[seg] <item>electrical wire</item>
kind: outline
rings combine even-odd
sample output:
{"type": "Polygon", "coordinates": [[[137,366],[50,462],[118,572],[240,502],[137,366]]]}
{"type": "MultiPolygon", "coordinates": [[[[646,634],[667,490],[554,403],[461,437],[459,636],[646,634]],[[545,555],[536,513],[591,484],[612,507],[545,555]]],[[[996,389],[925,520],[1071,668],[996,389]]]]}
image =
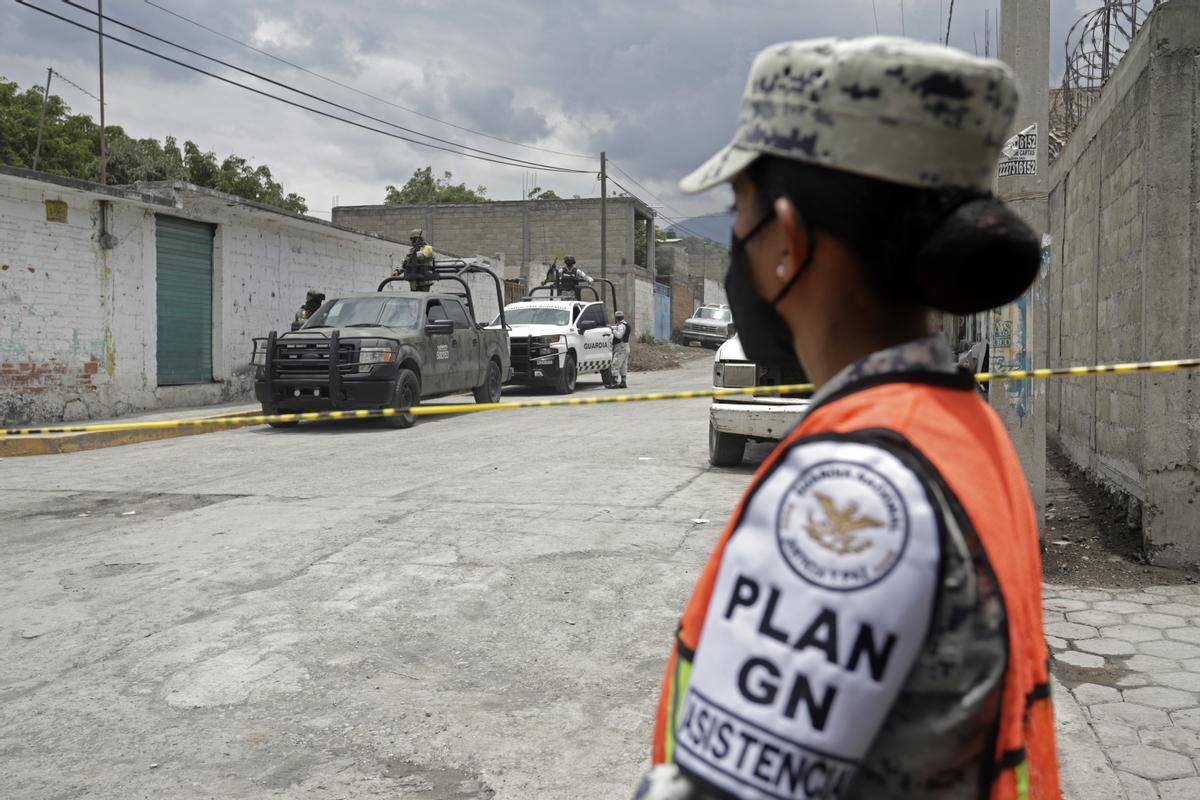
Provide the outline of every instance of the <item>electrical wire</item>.
{"type": "MultiPolygon", "coordinates": [[[[105,38],[168,62],[287,105],[362,129],[420,146],[474,159],[513,167],[526,168],[525,163],[504,157],[492,158],[423,141],[384,130],[319,109],[246,85],[112,35],[104,32],[105,38]]],[[[99,34],[97,29],[32,4],[24,0],[15,0],[17,3],[89,32],[99,34]]],[[[560,173],[588,174],[592,171],[544,165],[540,169],[560,173]]]]}
{"type": "MultiPolygon", "coordinates": [[[[712,239],[686,227],[681,221],[662,213],[659,213],[655,215],[674,223],[674,227],[691,235],[695,238],[707,241],[713,241],[712,239]]],[[[614,178],[609,176],[607,180],[617,186],[629,196],[638,201],[648,205],[631,190],[629,189],[614,178]]]]}
{"type": "MultiPolygon", "coordinates": [[[[682,212],[666,203],[629,174],[610,160],[609,164],[618,172],[640,188],[653,199],[657,201],[662,207],[672,211],[681,217],[685,216],[682,212]]],[[[705,236],[689,228],[680,220],[659,211],[658,216],[675,224],[672,226],[690,234],[696,238],[709,241],[713,241],[711,237],[705,236]]],[[[611,181],[636,199],[636,194],[610,176],[611,181]]]]}
{"type": "MultiPolygon", "coordinates": [[[[106,14],[103,19],[138,34],[257,79],[316,101],[407,133],[419,136],[444,144],[495,158],[500,158],[531,167],[554,169],[554,165],[547,165],[476,148],[409,128],[324,98],[255,72],[198,51],[119,20],[106,14]]],[[[64,4],[97,17],[99,13],[70,0],[61,0],[64,4]]]]}
{"type": "Polygon", "coordinates": [[[324,75],[238,39],[149,0],[144,0],[145,3],[185,22],[229,41],[233,43],[339,87],[384,104],[431,121],[475,135],[507,144],[545,153],[573,158],[594,159],[594,154],[582,154],[556,150],[515,141],[447,121],[408,107],[396,103],[324,75]]]}
{"type": "Polygon", "coordinates": [[[89,97],[99,103],[100,99],[95,95],[78,85],[56,70],[52,68],[51,72],[61,80],[89,97]]]}

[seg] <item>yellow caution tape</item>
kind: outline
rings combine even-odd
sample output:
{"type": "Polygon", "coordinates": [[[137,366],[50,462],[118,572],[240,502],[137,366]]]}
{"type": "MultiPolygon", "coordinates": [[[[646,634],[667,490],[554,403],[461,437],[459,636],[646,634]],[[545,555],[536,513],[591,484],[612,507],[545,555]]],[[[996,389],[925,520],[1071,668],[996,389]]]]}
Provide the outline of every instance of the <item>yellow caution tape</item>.
{"type": "MultiPolygon", "coordinates": [[[[653,401],[714,398],[718,397],[799,394],[815,390],[812,383],[621,395],[599,395],[583,397],[486,403],[420,405],[406,412],[395,409],[332,411],[206,418],[183,420],[130,422],[50,427],[17,428],[0,430],[0,436],[11,437],[36,435],[164,429],[206,426],[248,426],[279,422],[367,419],[390,417],[407,413],[417,416],[435,416],[503,410],[653,401]]],[[[1148,372],[1170,372],[1200,368],[1200,358],[1065,368],[1022,370],[1000,373],[978,372],[974,378],[980,383],[1061,377],[1148,372]]]]}

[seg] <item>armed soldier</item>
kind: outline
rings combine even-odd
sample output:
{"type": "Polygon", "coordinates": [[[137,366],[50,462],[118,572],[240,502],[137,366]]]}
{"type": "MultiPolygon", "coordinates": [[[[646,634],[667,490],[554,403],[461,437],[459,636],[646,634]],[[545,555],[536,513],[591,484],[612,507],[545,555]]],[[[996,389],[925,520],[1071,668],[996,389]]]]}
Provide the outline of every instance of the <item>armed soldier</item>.
{"type": "Polygon", "coordinates": [[[410,233],[410,250],[406,255],[401,267],[394,274],[399,275],[401,270],[409,277],[418,277],[425,273],[429,273],[430,279],[414,280],[411,285],[415,291],[428,291],[432,286],[435,279],[433,275],[434,259],[433,247],[424,240],[422,228],[413,228],[410,233]]]}
{"type": "Polygon", "coordinates": [[[615,323],[613,327],[613,358],[611,372],[613,382],[605,388],[627,388],[626,378],[629,352],[629,343],[632,331],[631,326],[625,319],[624,311],[617,310],[615,314],[615,323]]]}
{"type": "Polygon", "coordinates": [[[305,302],[297,312],[294,318],[294,322],[301,325],[311,317],[325,302],[326,296],[323,292],[315,289],[309,289],[307,293],[305,302]]]}
{"type": "Polygon", "coordinates": [[[559,291],[561,295],[571,295],[577,300],[581,300],[581,291],[580,284],[585,283],[590,284],[594,283],[594,279],[576,266],[576,259],[572,256],[567,256],[564,261],[564,266],[559,276],[559,291]]]}

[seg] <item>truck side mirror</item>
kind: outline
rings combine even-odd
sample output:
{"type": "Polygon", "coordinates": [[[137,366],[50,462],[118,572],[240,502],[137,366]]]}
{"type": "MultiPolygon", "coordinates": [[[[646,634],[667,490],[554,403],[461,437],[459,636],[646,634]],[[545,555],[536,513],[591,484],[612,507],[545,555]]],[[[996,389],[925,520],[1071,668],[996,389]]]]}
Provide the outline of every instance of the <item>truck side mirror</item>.
{"type": "Polygon", "coordinates": [[[425,327],[425,331],[427,335],[449,335],[453,333],[454,329],[454,324],[452,320],[446,319],[427,320],[425,327]]]}

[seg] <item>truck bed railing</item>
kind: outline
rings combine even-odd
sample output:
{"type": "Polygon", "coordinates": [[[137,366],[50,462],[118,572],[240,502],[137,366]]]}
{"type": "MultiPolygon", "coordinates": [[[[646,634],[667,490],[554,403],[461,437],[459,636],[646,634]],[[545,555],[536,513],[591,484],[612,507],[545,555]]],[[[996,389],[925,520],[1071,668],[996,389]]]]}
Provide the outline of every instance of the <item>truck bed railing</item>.
{"type": "Polygon", "coordinates": [[[376,290],[381,292],[392,283],[403,281],[411,284],[430,283],[445,280],[451,280],[461,284],[465,292],[462,296],[466,299],[472,318],[479,328],[485,327],[476,312],[470,287],[462,276],[468,274],[485,274],[491,278],[496,288],[500,324],[503,329],[509,329],[505,318],[503,285],[495,272],[482,266],[468,263],[461,259],[450,259],[439,261],[434,261],[432,265],[415,267],[402,267],[396,274],[381,281],[376,290]]]}

